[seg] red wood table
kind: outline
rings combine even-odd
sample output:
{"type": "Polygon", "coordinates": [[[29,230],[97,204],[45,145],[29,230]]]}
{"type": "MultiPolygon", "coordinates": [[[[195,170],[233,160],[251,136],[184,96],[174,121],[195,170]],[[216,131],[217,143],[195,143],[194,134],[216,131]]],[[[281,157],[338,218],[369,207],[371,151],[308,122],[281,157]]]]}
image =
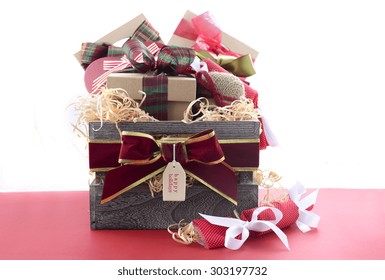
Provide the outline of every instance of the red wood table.
{"type": "Polygon", "coordinates": [[[294,226],[284,230],[288,238],[291,250],[289,252],[273,233],[254,239],[249,239],[237,252],[225,248],[209,250],[197,244],[187,246],[174,242],[167,230],[111,230],[91,231],[89,225],[89,200],[87,191],[0,193],[0,259],[17,260],[50,260],[119,260],[149,259],[154,260],[171,259],[242,259],[287,260],[285,259],[334,260],[340,259],[349,260],[385,260],[385,189],[368,190],[346,189],[320,189],[314,212],[322,217],[318,229],[303,234],[294,226]]]}

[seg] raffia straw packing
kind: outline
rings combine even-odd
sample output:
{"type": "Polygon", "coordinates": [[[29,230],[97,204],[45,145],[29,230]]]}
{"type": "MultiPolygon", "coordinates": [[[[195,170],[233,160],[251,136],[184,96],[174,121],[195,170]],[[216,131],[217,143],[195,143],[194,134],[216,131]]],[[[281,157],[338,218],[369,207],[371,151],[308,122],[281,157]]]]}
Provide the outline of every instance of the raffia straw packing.
{"type": "Polygon", "coordinates": [[[86,127],[89,122],[97,121],[101,122],[101,126],[105,122],[111,122],[116,123],[125,121],[129,122],[158,121],[140,108],[140,107],[145,98],[145,94],[143,92],[144,98],[140,104],[130,97],[124,89],[116,88],[102,88],[100,94],[89,94],[84,97],[79,97],[78,101],[72,104],[75,110],[78,114],[77,123],[73,125],[76,130],[80,131],[82,126],[86,127]]]}
{"type": "Polygon", "coordinates": [[[252,100],[242,97],[238,100],[233,101],[229,106],[220,107],[215,105],[211,105],[207,98],[202,97],[190,103],[188,107],[185,112],[183,121],[186,123],[190,123],[200,121],[235,121],[256,120],[261,117],[261,115],[258,109],[255,109],[252,100]]]}

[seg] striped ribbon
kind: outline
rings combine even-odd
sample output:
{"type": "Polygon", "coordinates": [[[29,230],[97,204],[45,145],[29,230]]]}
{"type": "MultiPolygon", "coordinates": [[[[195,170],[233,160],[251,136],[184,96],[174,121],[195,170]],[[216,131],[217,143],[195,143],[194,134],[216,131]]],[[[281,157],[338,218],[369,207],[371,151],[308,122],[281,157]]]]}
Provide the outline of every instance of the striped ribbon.
{"type": "MultiPolygon", "coordinates": [[[[100,58],[108,56],[112,56],[119,57],[123,55],[123,49],[104,42],[97,42],[95,43],[87,42],[82,43],[81,50],[81,64],[85,70],[93,61],[94,61],[100,58]]],[[[135,31],[129,39],[133,39],[138,40],[142,42],[159,42],[160,40],[159,32],[155,30],[149,22],[143,21],[135,31]]]]}

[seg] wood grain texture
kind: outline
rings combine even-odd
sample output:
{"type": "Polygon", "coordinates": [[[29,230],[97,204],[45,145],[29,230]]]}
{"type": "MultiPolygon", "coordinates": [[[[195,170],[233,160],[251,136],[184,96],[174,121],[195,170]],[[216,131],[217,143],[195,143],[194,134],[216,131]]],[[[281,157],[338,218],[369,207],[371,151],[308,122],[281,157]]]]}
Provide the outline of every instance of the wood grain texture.
{"type": "Polygon", "coordinates": [[[205,186],[200,184],[195,184],[187,189],[186,194],[186,201],[180,202],[171,202],[162,200],[162,193],[157,193],[153,198],[147,184],[142,184],[123,194],[111,201],[102,205],[100,204],[103,187],[103,180],[97,179],[90,186],[90,211],[91,229],[95,230],[110,229],[166,229],[169,225],[180,222],[182,220],[189,222],[195,219],[200,218],[199,213],[218,216],[229,216],[234,217],[233,211],[236,210],[240,213],[244,210],[256,207],[258,203],[258,186],[254,184],[238,184],[238,207],[205,186]]]}

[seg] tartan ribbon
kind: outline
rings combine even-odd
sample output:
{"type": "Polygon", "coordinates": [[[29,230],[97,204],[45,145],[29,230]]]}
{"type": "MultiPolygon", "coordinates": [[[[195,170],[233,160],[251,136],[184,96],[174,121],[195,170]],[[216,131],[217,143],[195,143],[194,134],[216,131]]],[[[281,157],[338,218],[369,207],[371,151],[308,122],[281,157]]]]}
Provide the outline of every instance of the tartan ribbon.
{"type": "Polygon", "coordinates": [[[159,32],[153,28],[153,27],[148,21],[144,21],[136,30],[131,38],[134,39],[138,40],[142,42],[156,42],[160,40],[159,32]]]}
{"type": "Polygon", "coordinates": [[[196,51],[197,56],[203,60],[207,58],[214,61],[230,72],[239,77],[246,77],[254,75],[256,73],[253,65],[253,61],[250,54],[239,54],[230,50],[222,42],[222,32],[218,24],[212,14],[207,12],[192,18],[191,22],[184,19],[182,19],[174,33],[176,35],[196,42],[195,43],[192,48],[196,51]]]}
{"type": "Polygon", "coordinates": [[[174,156],[173,148],[175,144],[175,160],[181,164],[186,173],[233,203],[236,204],[237,194],[237,180],[233,169],[224,160],[224,154],[219,144],[213,129],[204,131],[193,136],[182,142],[170,142],[159,140],[148,134],[136,132],[123,132],[119,160],[122,165],[107,172],[105,179],[101,203],[105,203],[128,191],[156,175],[162,173],[165,169],[167,164],[172,161],[174,156]]]}
{"type": "Polygon", "coordinates": [[[149,71],[155,67],[155,57],[144,44],[138,40],[133,39],[129,39],[123,44],[122,49],[128,60],[132,69],[133,70],[144,73],[149,71]]]}
{"type": "Polygon", "coordinates": [[[131,39],[126,41],[122,47],[126,55],[136,72],[146,73],[151,72],[155,74],[163,73],[171,75],[188,75],[192,73],[191,65],[195,57],[194,51],[190,48],[174,46],[164,46],[160,49],[156,60],[154,55],[148,50],[145,44],[138,40],[131,39]],[[137,60],[136,58],[140,57],[143,59],[137,60]]]}
{"type": "Polygon", "coordinates": [[[138,40],[126,40],[122,48],[128,60],[132,66],[132,70],[147,74],[143,77],[142,84],[142,89],[146,94],[146,98],[141,107],[152,116],[159,120],[167,120],[168,118],[167,110],[168,96],[168,80],[166,74],[173,75],[186,75],[192,72],[191,64],[194,61],[195,55],[192,49],[188,48],[173,46],[163,46],[157,54],[157,59],[155,59],[155,55],[147,48],[145,44],[138,40]]]}
{"type": "MultiPolygon", "coordinates": [[[[85,69],[94,61],[100,58],[108,56],[116,56],[121,57],[124,53],[122,48],[118,47],[102,42],[90,43],[92,42],[86,42],[82,43],[81,52],[81,66],[85,69]]],[[[160,41],[159,32],[155,30],[149,22],[143,21],[135,31],[131,37],[131,39],[135,39],[144,42],[156,42],[160,41]]]]}
{"type": "Polygon", "coordinates": [[[103,70],[100,74],[91,77],[87,75],[94,75],[94,71],[88,71],[95,68],[99,69],[101,67],[96,60],[86,72],[87,82],[91,84],[89,91],[93,93],[99,92],[100,88],[105,85],[109,74],[116,72],[137,72],[146,74],[142,81],[142,89],[146,94],[146,98],[142,104],[142,108],[156,119],[161,120],[168,120],[167,110],[168,94],[168,80],[166,75],[187,75],[194,73],[190,64],[194,61],[195,53],[191,48],[187,48],[174,46],[163,46],[159,48],[158,44],[154,42],[146,42],[144,43],[137,39],[129,39],[122,45],[123,56],[120,60],[112,61],[107,60],[103,61],[103,70]]]}
{"type": "MultiPolygon", "coordinates": [[[[96,75],[92,81],[92,85],[90,89],[91,93],[96,93],[100,91],[100,88],[106,84],[107,78],[111,73],[118,72],[132,72],[134,71],[131,63],[128,59],[125,53],[122,48],[119,48],[122,53],[122,57],[118,60],[113,58],[102,58],[103,62],[102,61],[103,68],[100,63],[98,63],[99,60],[92,64],[90,73],[93,73],[94,69],[92,68],[98,68],[102,67],[103,71],[101,71],[100,75],[96,75]]],[[[147,47],[146,51],[154,55],[158,53],[160,49],[159,45],[161,44],[154,42],[147,42],[143,44],[147,47]]],[[[143,61],[143,53],[138,51],[138,55],[130,60],[135,61],[143,61]]],[[[87,78],[88,70],[87,68],[85,75],[87,78]]],[[[120,52],[116,52],[117,55],[120,52]]]]}
{"type": "Polygon", "coordinates": [[[141,107],[145,111],[150,115],[159,120],[167,120],[168,118],[167,103],[168,105],[168,79],[166,75],[162,74],[160,75],[150,76],[144,75],[142,82],[142,90],[146,93],[146,97],[141,107]]]}

